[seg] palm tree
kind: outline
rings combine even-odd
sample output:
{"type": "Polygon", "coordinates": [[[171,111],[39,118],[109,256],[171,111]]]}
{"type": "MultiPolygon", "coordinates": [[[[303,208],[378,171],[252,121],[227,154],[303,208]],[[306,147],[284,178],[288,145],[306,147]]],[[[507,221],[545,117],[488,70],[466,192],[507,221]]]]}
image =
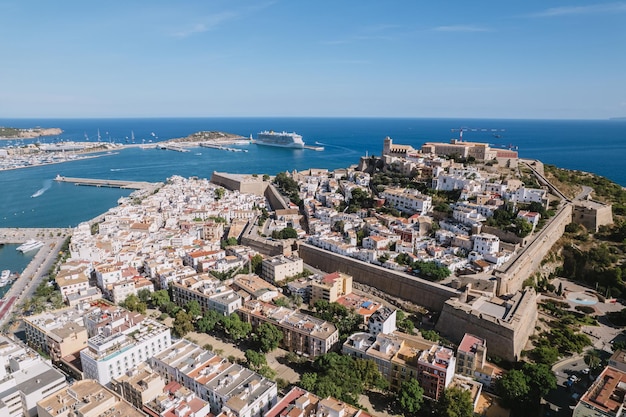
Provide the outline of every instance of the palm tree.
{"type": "Polygon", "coordinates": [[[584,361],[589,367],[589,368],[593,369],[599,366],[600,364],[600,358],[597,352],[593,349],[589,349],[591,350],[587,350],[584,356],[584,361]]]}

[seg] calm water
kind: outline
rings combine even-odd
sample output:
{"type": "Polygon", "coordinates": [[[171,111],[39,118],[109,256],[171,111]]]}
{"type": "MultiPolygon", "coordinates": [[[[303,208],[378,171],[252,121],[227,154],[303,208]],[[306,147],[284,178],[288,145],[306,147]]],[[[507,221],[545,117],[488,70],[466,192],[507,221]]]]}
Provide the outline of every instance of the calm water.
{"type": "MultiPolygon", "coordinates": [[[[497,146],[517,145],[521,157],[540,159],[545,162],[566,168],[595,172],[626,186],[626,170],[621,167],[626,158],[626,120],[580,121],[428,119],[312,118],[192,118],[188,119],[0,119],[0,125],[25,128],[35,126],[63,128],[64,132],[60,137],[42,138],[44,142],[63,140],[96,141],[98,129],[102,141],[125,143],[146,143],[186,136],[199,130],[215,130],[239,134],[246,137],[267,129],[295,131],[302,135],[307,144],[314,145],[317,141],[325,146],[325,151],[292,150],[251,145],[240,146],[250,152],[230,152],[206,148],[197,148],[188,153],[149,149],[129,148],[112,155],[104,155],[99,158],[31,168],[0,172],[0,227],[67,227],[92,218],[105,211],[131,191],[105,188],[83,187],[51,181],[58,174],[66,176],[155,181],[161,181],[172,175],[210,177],[213,171],[240,173],[275,174],[282,171],[313,167],[334,169],[358,163],[359,157],[368,154],[380,155],[384,136],[391,136],[396,143],[410,144],[417,148],[426,141],[448,141],[459,134],[450,130],[464,127],[477,129],[464,133],[464,140],[489,142],[497,146]]],[[[15,145],[15,141],[1,141],[0,146],[15,145]]]]}
{"type": "MultiPolygon", "coordinates": [[[[0,246],[0,270],[10,269],[13,273],[16,272],[21,273],[38,251],[32,251],[25,254],[15,249],[20,245],[14,244],[6,244],[0,246]]],[[[0,299],[7,292],[11,285],[8,285],[4,287],[0,287],[0,299]]]]}

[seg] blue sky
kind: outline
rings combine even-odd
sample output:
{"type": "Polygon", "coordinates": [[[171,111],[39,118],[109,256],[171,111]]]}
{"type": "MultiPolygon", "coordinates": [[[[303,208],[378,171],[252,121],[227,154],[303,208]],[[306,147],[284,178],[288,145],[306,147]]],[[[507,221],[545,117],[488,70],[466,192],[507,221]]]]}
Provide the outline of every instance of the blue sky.
{"type": "Polygon", "coordinates": [[[223,0],[182,1],[148,0],[143,1],[3,0],[0,4],[0,117],[316,116],[450,117],[590,119],[626,116],[626,2],[560,1],[373,1],[223,0]]]}

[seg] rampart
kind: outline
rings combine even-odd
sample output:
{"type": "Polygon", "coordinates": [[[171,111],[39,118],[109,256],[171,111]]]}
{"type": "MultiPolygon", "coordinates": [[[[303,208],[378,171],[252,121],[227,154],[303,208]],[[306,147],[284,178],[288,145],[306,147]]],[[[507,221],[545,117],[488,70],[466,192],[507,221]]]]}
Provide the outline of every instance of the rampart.
{"type": "Polygon", "coordinates": [[[458,290],[402,273],[377,266],[345,256],[330,252],[305,243],[299,243],[299,254],[304,263],[325,271],[339,271],[353,276],[355,281],[374,287],[393,296],[408,300],[432,310],[440,311],[443,307],[445,302],[452,297],[457,297],[461,294],[458,290]]]}
{"type": "Polygon", "coordinates": [[[514,304],[504,317],[495,317],[473,308],[472,304],[464,303],[458,298],[453,298],[446,302],[436,326],[437,330],[446,336],[452,343],[459,343],[465,333],[471,333],[487,340],[488,353],[512,361],[517,360],[533,331],[537,318],[536,292],[532,289],[528,289],[511,300],[514,304]]]}
{"type": "Polygon", "coordinates": [[[572,219],[572,204],[565,204],[550,222],[540,231],[538,235],[527,247],[522,250],[512,262],[506,264],[504,269],[499,269],[494,272],[498,283],[497,290],[498,295],[512,294],[522,289],[523,281],[539,268],[541,262],[552,247],[563,234],[567,224],[571,223],[572,219]]]}

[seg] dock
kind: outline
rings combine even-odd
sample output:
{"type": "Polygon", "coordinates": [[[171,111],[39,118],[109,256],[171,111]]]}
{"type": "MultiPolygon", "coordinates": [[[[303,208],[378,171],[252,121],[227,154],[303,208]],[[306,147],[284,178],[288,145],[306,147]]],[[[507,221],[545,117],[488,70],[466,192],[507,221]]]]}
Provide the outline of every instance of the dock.
{"type": "Polygon", "coordinates": [[[89,179],[91,178],[76,178],[57,175],[54,181],[72,183],[75,185],[87,186],[104,187],[127,189],[144,189],[155,185],[149,182],[117,180],[89,179]]]}
{"type": "Polygon", "coordinates": [[[183,146],[167,143],[162,143],[164,144],[159,144],[158,143],[157,148],[163,150],[170,150],[180,152],[189,152],[191,151],[182,147],[183,146]]]}

